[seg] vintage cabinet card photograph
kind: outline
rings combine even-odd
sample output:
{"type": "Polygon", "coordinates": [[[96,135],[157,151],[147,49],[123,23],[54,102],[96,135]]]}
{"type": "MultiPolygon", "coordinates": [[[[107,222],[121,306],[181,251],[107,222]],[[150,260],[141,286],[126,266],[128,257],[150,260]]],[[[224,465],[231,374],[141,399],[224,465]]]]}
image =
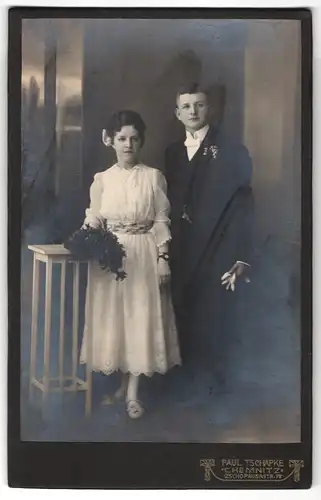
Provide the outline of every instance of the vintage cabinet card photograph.
{"type": "Polygon", "coordinates": [[[11,8],[9,12],[8,92],[9,192],[9,405],[8,461],[10,486],[58,488],[309,488],[311,483],[312,333],[311,194],[312,132],[312,16],[309,9],[181,9],[11,8]]]}

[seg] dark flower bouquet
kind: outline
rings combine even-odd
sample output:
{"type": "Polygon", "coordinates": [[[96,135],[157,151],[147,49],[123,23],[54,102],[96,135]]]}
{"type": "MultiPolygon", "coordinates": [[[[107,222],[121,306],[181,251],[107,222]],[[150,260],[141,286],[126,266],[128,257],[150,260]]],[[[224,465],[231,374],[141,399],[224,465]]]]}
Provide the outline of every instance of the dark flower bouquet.
{"type": "Polygon", "coordinates": [[[122,280],[126,277],[126,273],[122,270],[123,260],[126,255],[123,245],[119,243],[117,236],[108,229],[107,220],[103,219],[96,228],[86,225],[78,230],[64,243],[64,247],[69,250],[74,259],[81,260],[93,260],[98,262],[101,268],[116,275],[116,280],[122,280]]]}

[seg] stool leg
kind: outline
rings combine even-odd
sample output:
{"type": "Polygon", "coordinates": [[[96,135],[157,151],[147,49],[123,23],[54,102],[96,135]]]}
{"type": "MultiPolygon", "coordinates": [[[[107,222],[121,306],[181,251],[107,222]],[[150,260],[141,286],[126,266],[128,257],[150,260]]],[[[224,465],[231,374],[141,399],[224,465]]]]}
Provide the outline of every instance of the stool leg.
{"type": "Polygon", "coordinates": [[[66,261],[61,262],[61,270],[60,293],[60,319],[59,342],[59,367],[58,365],[59,373],[59,387],[61,392],[63,392],[64,384],[64,344],[65,322],[65,294],[66,272],[66,261]]]}
{"type": "Polygon", "coordinates": [[[79,317],[79,262],[75,262],[73,272],[73,331],[72,354],[72,379],[74,394],[76,394],[77,386],[77,372],[78,350],[78,339],[79,317]]]}
{"type": "MultiPolygon", "coordinates": [[[[92,398],[92,343],[93,341],[92,336],[92,332],[88,329],[86,342],[87,350],[86,377],[86,383],[87,387],[86,391],[85,408],[85,413],[86,417],[91,416],[92,398]]],[[[87,288],[88,292],[86,304],[86,320],[89,321],[91,312],[92,293],[91,286],[91,266],[88,262],[87,283],[87,288]]]]}
{"type": "Polygon", "coordinates": [[[46,403],[49,390],[50,361],[50,341],[51,319],[51,312],[52,302],[51,298],[52,294],[52,260],[49,258],[46,264],[46,277],[45,300],[45,317],[44,340],[44,370],[43,383],[44,387],[43,394],[43,403],[46,403]]]}
{"type": "Polygon", "coordinates": [[[39,298],[39,261],[36,257],[36,254],[34,254],[33,261],[33,277],[32,300],[32,313],[31,336],[31,340],[30,367],[29,392],[30,398],[32,401],[33,391],[33,382],[36,377],[36,368],[37,346],[38,320],[39,298]]]}

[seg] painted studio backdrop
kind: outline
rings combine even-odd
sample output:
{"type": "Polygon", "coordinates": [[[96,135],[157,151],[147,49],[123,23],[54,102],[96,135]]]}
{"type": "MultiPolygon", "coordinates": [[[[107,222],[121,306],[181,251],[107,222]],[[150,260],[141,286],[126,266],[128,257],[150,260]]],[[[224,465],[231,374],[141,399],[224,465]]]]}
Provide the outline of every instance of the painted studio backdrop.
{"type": "Polygon", "coordinates": [[[85,441],[243,442],[256,443],[296,442],[300,440],[300,184],[301,167],[300,92],[301,73],[300,28],[299,21],[245,20],[123,20],[32,19],[23,21],[22,40],[22,176],[21,377],[21,428],[23,440],[85,441]],[[142,151],[142,161],[163,170],[165,148],[182,133],[174,114],[176,89],[186,81],[200,81],[211,88],[216,119],[221,121],[228,132],[247,146],[253,162],[253,186],[255,201],[255,271],[238,304],[238,341],[228,346],[234,353],[235,384],[227,391],[217,391],[209,397],[186,396],[183,387],[171,391],[171,381],[176,375],[175,370],[164,377],[158,376],[142,381],[142,391],[149,410],[140,421],[130,421],[118,405],[100,406],[102,392],[117,385],[117,373],[109,378],[94,373],[92,384],[92,407],[90,416],[85,416],[86,391],[51,392],[44,398],[42,389],[33,384],[30,398],[30,368],[32,360],[36,369],[35,379],[40,380],[44,371],[44,352],[47,348],[50,376],[54,378],[76,371],[80,381],[84,378],[84,368],[77,364],[84,318],[85,266],[79,265],[76,291],[73,265],[67,265],[65,271],[65,305],[61,305],[61,267],[53,265],[51,297],[45,297],[46,263],[41,261],[39,288],[33,291],[33,254],[28,245],[60,244],[82,224],[89,199],[89,187],[95,173],[104,170],[115,162],[114,154],[101,142],[101,131],[111,113],[120,109],[133,109],[141,114],[147,126],[146,142],[142,151]],[[38,295],[38,334],[36,355],[31,356],[32,295],[38,295]],[[51,323],[50,347],[44,343],[43,334],[46,321],[51,323]],[[62,309],[64,325],[63,346],[61,342],[62,309]],[[45,310],[51,309],[50,318],[45,320],[45,310]]]}

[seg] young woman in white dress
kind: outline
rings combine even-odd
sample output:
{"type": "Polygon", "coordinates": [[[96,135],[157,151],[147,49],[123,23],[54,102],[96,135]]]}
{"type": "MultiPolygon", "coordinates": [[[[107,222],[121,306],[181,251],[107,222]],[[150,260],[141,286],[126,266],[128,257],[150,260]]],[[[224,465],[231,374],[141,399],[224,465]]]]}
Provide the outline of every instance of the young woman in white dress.
{"type": "MultiPolygon", "coordinates": [[[[102,270],[96,262],[90,263],[91,280],[86,293],[86,298],[90,305],[86,310],[85,326],[80,358],[81,363],[87,363],[87,340],[89,335],[92,340],[92,366],[94,371],[99,371],[108,375],[118,370],[124,373],[121,387],[111,400],[119,399],[125,396],[128,415],[132,418],[139,418],[145,410],[138,398],[138,387],[140,374],[150,376],[156,372],[163,374],[175,365],[181,364],[177,333],[169,288],[166,284],[170,278],[168,259],[168,244],[171,238],[168,217],[170,208],[166,193],[166,180],[161,172],[140,162],[139,154],[144,142],[145,125],[139,113],[127,110],[114,113],[103,133],[103,140],[106,146],[112,145],[116,153],[117,163],[103,172],[97,173],[90,188],[90,206],[87,210],[84,223],[94,227],[103,218],[107,219],[108,227],[115,233],[126,252],[123,268],[127,275],[123,281],[116,281],[115,276],[102,270]]],[[[107,397],[105,403],[112,402],[107,397]]]]}

